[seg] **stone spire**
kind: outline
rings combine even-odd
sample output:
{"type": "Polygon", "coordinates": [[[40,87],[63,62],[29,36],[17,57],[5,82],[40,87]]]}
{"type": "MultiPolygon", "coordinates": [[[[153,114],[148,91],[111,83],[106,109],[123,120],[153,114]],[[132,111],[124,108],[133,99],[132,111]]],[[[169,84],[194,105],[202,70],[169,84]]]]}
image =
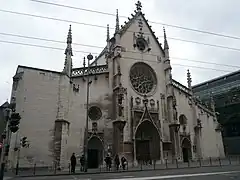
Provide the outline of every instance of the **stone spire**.
{"type": "Polygon", "coordinates": [[[167,40],[165,28],[163,26],[164,36],[164,50],[165,56],[168,60],[169,58],[169,48],[167,40]]]}
{"type": "Polygon", "coordinates": [[[109,28],[109,24],[107,24],[107,37],[106,42],[109,42],[110,38],[109,28]]]}
{"type": "Polygon", "coordinates": [[[163,27],[164,35],[164,50],[166,49],[170,49],[169,48],[167,40],[165,27],[163,27]]]}
{"type": "Polygon", "coordinates": [[[70,25],[68,34],[67,39],[67,46],[65,50],[65,60],[63,72],[64,73],[70,77],[71,76],[72,66],[72,55],[73,57],[72,48],[72,38],[71,25],[70,25]]]}
{"type": "Polygon", "coordinates": [[[142,8],[142,5],[140,1],[137,1],[136,5],[135,3],[137,12],[140,12],[142,8]]]}
{"type": "Polygon", "coordinates": [[[191,89],[192,87],[191,83],[192,83],[191,73],[190,72],[188,68],[187,73],[187,80],[188,88],[191,89]]]}
{"type": "Polygon", "coordinates": [[[116,22],[115,33],[119,33],[120,28],[119,24],[119,20],[118,9],[116,11],[116,22]]]}

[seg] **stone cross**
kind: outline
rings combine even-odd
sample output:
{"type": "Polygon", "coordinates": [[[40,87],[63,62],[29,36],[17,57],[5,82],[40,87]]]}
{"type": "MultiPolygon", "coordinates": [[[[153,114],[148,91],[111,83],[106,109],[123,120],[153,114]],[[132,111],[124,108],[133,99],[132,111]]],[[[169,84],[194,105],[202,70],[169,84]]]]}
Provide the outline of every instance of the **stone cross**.
{"type": "Polygon", "coordinates": [[[135,4],[136,6],[137,11],[141,11],[142,5],[140,1],[139,1],[135,4]]]}

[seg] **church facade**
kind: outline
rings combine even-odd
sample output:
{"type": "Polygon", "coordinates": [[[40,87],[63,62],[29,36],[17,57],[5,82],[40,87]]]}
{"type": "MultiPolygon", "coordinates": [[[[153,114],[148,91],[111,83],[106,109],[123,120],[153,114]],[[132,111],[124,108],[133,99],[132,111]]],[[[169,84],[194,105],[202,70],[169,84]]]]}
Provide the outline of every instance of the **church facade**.
{"type": "Polygon", "coordinates": [[[202,159],[213,157],[224,157],[221,128],[217,121],[213,101],[211,107],[207,107],[196,99],[192,91],[190,72],[187,73],[188,88],[172,78],[172,70],[169,55],[169,49],[165,29],[164,33],[164,43],[163,48],[143,15],[141,3],[137,2],[135,13],[125,25],[120,27],[117,12],[116,19],[116,27],[114,35],[111,39],[107,28],[107,45],[99,56],[90,65],[88,61],[93,58],[90,54],[84,60],[84,66],[80,68],[72,68],[72,33],[70,27],[67,39],[67,47],[65,53],[65,62],[63,71],[59,72],[23,66],[18,66],[13,82],[11,102],[16,102],[16,109],[22,116],[19,131],[11,136],[11,150],[9,161],[11,165],[15,166],[17,155],[13,147],[20,146],[20,137],[27,136],[30,143],[29,148],[21,148],[20,155],[20,166],[29,166],[35,162],[38,166],[50,166],[56,163],[62,168],[66,168],[73,152],[79,156],[83,154],[84,147],[88,147],[88,165],[93,168],[103,163],[106,154],[125,156],[129,163],[137,163],[141,160],[155,160],[159,163],[163,163],[166,159],[184,161],[202,159]]]}

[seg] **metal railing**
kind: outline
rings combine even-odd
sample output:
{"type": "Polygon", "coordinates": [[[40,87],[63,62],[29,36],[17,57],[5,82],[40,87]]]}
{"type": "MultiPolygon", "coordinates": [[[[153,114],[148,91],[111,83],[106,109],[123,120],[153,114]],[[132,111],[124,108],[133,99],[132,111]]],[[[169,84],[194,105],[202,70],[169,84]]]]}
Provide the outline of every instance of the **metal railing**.
{"type": "MultiPolygon", "coordinates": [[[[215,158],[209,157],[208,159],[204,159],[190,160],[187,162],[183,162],[176,159],[170,160],[166,159],[160,164],[155,161],[148,162],[148,163],[141,161],[139,161],[137,165],[135,165],[131,163],[127,163],[127,164],[124,170],[121,165],[117,168],[114,163],[112,163],[111,168],[107,167],[105,163],[101,165],[100,164],[98,168],[91,169],[89,168],[87,172],[84,172],[81,167],[78,163],[75,169],[75,174],[80,174],[99,173],[120,172],[139,171],[160,170],[175,169],[192,168],[209,167],[236,166],[240,165],[240,156],[234,156],[230,157],[231,156],[224,158],[215,158]]],[[[39,166],[36,162],[35,164],[34,164],[30,167],[21,167],[21,164],[19,164],[19,168],[17,171],[16,168],[12,169],[12,173],[13,173],[17,176],[32,176],[57,175],[63,175],[72,174],[71,169],[71,167],[70,162],[67,167],[63,169],[60,169],[56,164],[52,166],[44,167],[39,166]]]]}

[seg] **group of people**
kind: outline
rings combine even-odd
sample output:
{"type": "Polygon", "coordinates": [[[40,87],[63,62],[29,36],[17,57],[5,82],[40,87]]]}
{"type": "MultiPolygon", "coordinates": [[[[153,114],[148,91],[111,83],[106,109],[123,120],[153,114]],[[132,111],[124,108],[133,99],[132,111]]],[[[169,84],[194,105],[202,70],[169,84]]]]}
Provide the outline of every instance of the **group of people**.
{"type": "MultiPolygon", "coordinates": [[[[114,162],[116,170],[119,170],[121,164],[122,169],[125,170],[127,165],[127,159],[123,156],[122,155],[121,161],[120,163],[120,159],[117,153],[114,158],[114,162]]],[[[112,159],[109,154],[108,154],[105,159],[105,161],[107,169],[108,170],[110,171],[112,167],[112,159]]]]}
{"type": "MultiPolygon", "coordinates": [[[[70,159],[71,163],[71,173],[75,173],[76,163],[77,165],[77,160],[75,154],[76,153],[73,153],[70,159]]],[[[84,171],[85,163],[85,158],[83,154],[80,159],[81,169],[81,171],[84,171]]]]}
{"type": "MultiPolygon", "coordinates": [[[[114,158],[114,162],[116,170],[119,170],[121,164],[122,169],[125,170],[127,165],[127,159],[123,156],[121,157],[121,161],[118,155],[117,153],[114,158]]],[[[73,153],[70,159],[71,163],[71,173],[75,173],[76,163],[77,165],[77,160],[75,154],[76,153],[73,153]]],[[[112,167],[112,159],[110,155],[108,154],[105,159],[105,161],[107,169],[108,170],[110,171],[112,167]]],[[[85,157],[83,154],[80,159],[81,169],[81,171],[84,171],[85,167],[85,157]]]]}

